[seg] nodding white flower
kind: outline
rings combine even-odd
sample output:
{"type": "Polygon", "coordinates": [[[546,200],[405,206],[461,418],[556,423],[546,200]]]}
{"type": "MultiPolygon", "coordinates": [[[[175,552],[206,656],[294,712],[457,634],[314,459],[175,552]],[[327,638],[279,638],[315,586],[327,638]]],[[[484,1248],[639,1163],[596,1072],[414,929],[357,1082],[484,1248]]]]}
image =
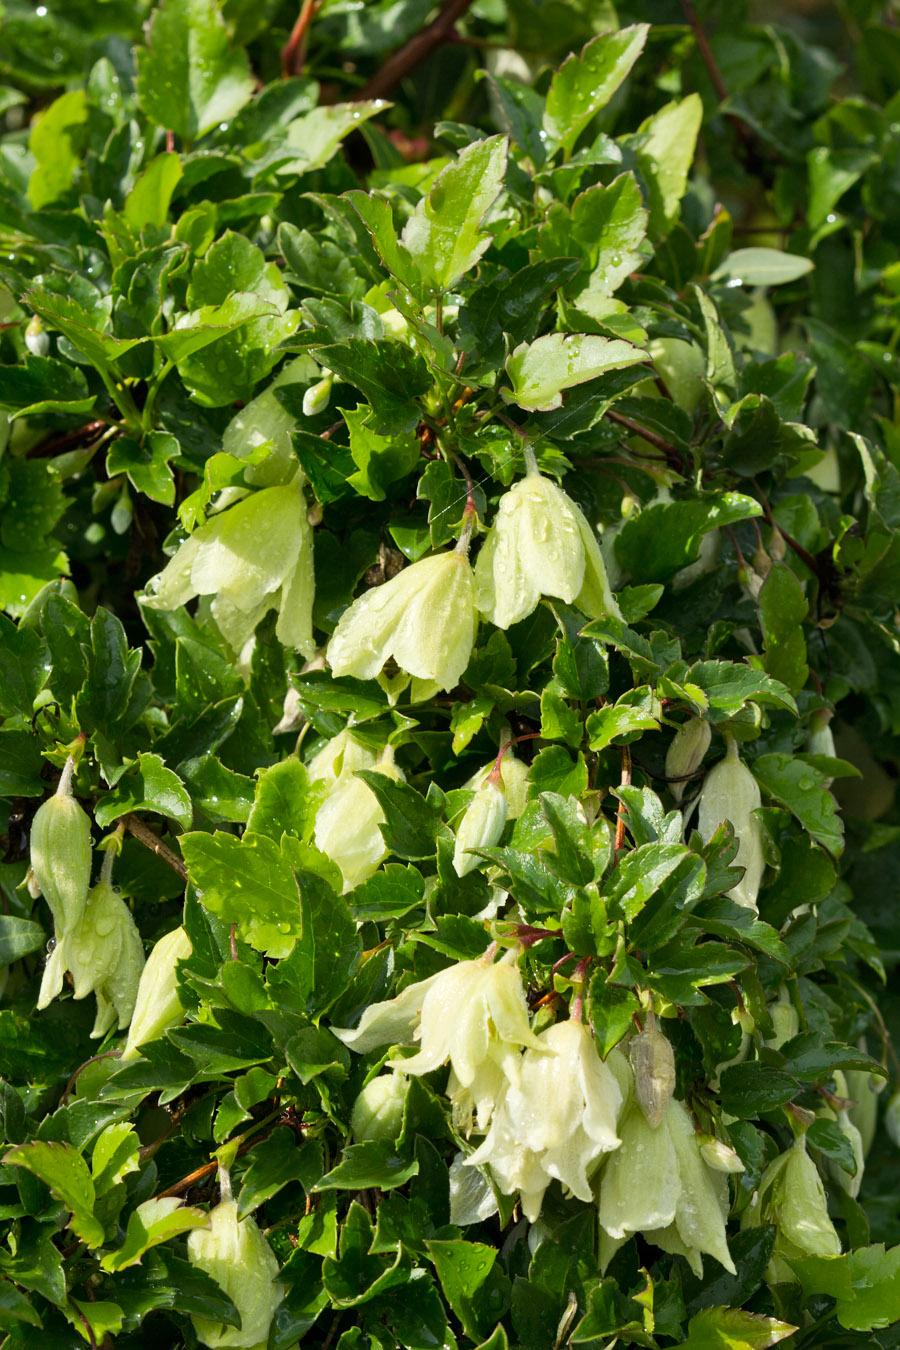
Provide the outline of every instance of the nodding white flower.
{"type": "Polygon", "coordinates": [[[316,650],[312,630],[312,606],[314,597],[313,542],[300,473],[290,485],[262,488],[208,519],[180,547],[162,572],[150,581],[144,605],[171,611],[197,596],[212,596],[210,611],[224,638],[235,651],[241,650],[269,609],[278,609],[276,636],[285,645],[310,655],[316,650]]]}
{"type": "Polygon", "coordinates": [[[43,803],[35,813],[30,830],[30,856],[32,880],[38,893],[42,893],[52,913],[57,940],[76,926],[83,915],[90,885],[92,855],[90,818],[72,794],[71,786],[75,765],[71,756],[63,769],[55,795],[43,803]]]}
{"type": "Polygon", "coordinates": [[[474,641],[476,622],[473,571],[464,552],[458,550],[432,556],[414,563],[380,586],[373,587],[353,602],[340,619],[328,646],[327,657],[335,676],[349,675],[362,679],[375,679],[391,656],[406,673],[449,691],[458,683],[469,662],[474,641]]]}
{"type": "MultiPolygon", "coordinates": [[[[380,826],[386,819],[381,805],[369,786],[353,772],[345,769],[336,779],[328,795],[316,813],[314,836],[316,846],[337,864],[342,874],[344,893],[350,891],[373,874],[388,854],[380,826]]],[[[371,769],[395,780],[403,781],[404,775],[393,759],[393,752],[388,747],[371,769]]]]}
{"type": "Polygon", "coordinates": [[[265,1346],[274,1314],[284,1294],[284,1287],[276,1280],[280,1270],[278,1261],[253,1218],[249,1216],[239,1221],[237,1204],[229,1195],[210,1211],[208,1228],[194,1229],[188,1236],[188,1254],[190,1262],[215,1280],[236,1306],[241,1318],[240,1329],[192,1315],[194,1328],[201,1343],[216,1350],[220,1347],[247,1348],[265,1346]]]}
{"type": "Polygon", "coordinates": [[[619,1124],[621,1147],[609,1156],[602,1175],[599,1196],[599,1221],[609,1240],[603,1244],[603,1269],[619,1243],[638,1231],[665,1251],[685,1255],[695,1272],[702,1275],[702,1253],[714,1256],[732,1275],[736,1273],[726,1242],[725,1221],[728,1206],[726,1173],[709,1166],[701,1153],[702,1138],[696,1135],[684,1104],[672,1097],[657,1128],[651,1126],[636,1101],[619,1124]]]}
{"type": "Polygon", "coordinates": [[[65,972],[70,970],[74,980],[74,999],[81,999],[94,992],[97,1000],[97,1012],[92,1037],[102,1037],[115,1023],[122,1030],[129,1025],[135,1005],[144,959],[143,944],[130,912],[109,881],[109,869],[104,867],[104,878],[90,890],[81,921],[60,937],[46,965],[39,995],[38,1010],[46,1007],[61,991],[65,972]]]}
{"type": "MultiPolygon", "coordinates": [[[[834,758],[836,754],[834,735],[830,725],[833,714],[832,708],[824,707],[816,710],[811,716],[807,738],[806,749],[808,754],[834,758]]],[[[830,788],[834,778],[827,778],[822,786],[830,788]]]]}
{"type": "Polygon", "coordinates": [[[553,1025],[538,1036],[541,1050],[526,1049],[514,1079],[510,1081],[493,1115],[489,1133],[479,1148],[466,1161],[467,1166],[489,1165],[496,1182],[505,1193],[520,1192],[523,1212],[532,1223],[538,1219],[544,1192],[553,1178],[559,1180],[575,1197],[588,1202],[592,1197],[589,1175],[599,1157],[619,1147],[616,1125],[623,1098],[614,1072],[600,1058],[588,1027],[572,1019],[553,1025]]]}
{"type": "Polygon", "coordinates": [[[731,738],[726,738],[726,756],[708,774],[699,798],[698,829],[705,842],[725,820],[731,822],[739,847],[733,864],[744,868],[743,878],[726,894],[737,903],[757,911],[757,897],[765,866],[762,841],[762,829],[754,813],[761,805],[761,794],[755,778],[739,758],[736,742],[731,738]]]}
{"type": "MultiPolygon", "coordinates": [[[[519,1047],[531,1047],[539,1051],[544,1048],[530,1028],[524,990],[515,962],[516,954],[510,951],[496,964],[490,957],[461,962],[443,971],[432,981],[423,999],[418,1034],[421,1049],[412,1058],[387,1062],[390,1067],[401,1068],[405,1074],[426,1074],[450,1061],[458,1086],[471,1090],[486,1060],[500,1058],[507,1078],[515,1075],[519,1047]]],[[[489,1102],[482,1106],[482,1116],[488,1114],[489,1102]]]]}
{"type": "Polygon", "coordinates": [[[500,839],[508,816],[508,801],[502,786],[500,770],[490,773],[486,781],[479,787],[464,813],[458,826],[453,858],[453,867],[459,877],[463,877],[476,868],[484,861],[474,850],[493,847],[500,839]]]}
{"type": "Polygon", "coordinates": [[[797,1277],[788,1260],[808,1255],[837,1256],[841,1249],[837,1233],[828,1215],[825,1192],[817,1170],[806,1149],[806,1136],[796,1138],[792,1147],[773,1161],[764,1172],[758,1189],[741,1219],[742,1228],[774,1223],[777,1231],[773,1254],[766,1271],[766,1278],[770,1283],[797,1282],[797,1277]]]}
{"type": "Polygon", "coordinates": [[[542,595],[556,597],[577,607],[591,618],[620,614],[609,584],[598,540],[583,513],[562,489],[539,473],[532,453],[528,474],[501,497],[495,521],[475,564],[476,607],[496,626],[505,629],[527,617],[535,609],[542,595]]]}
{"type": "Polygon", "coordinates": [[[159,940],[150,952],[141,975],[126,1043],[121,1060],[127,1061],[137,1057],[139,1047],[162,1036],[165,1031],[183,1020],[184,1009],[179,996],[176,975],[177,962],[191,955],[192,945],[183,927],[178,927],[159,940]]]}

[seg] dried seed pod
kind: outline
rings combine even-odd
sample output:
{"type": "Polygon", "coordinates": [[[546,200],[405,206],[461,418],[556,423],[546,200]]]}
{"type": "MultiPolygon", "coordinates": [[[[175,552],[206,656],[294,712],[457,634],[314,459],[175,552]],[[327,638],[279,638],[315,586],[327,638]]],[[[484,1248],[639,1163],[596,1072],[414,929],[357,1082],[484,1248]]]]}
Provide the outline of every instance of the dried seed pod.
{"type": "Polygon", "coordinates": [[[676,801],[680,802],[686,785],[684,779],[698,770],[710,745],[712,733],[709,722],[699,717],[693,716],[680,727],[668,749],[665,767],[666,776],[669,780],[669,788],[676,801]]]}
{"type": "Polygon", "coordinates": [[[636,1098],[649,1125],[654,1129],[661,1123],[675,1088],[675,1067],[672,1046],[666,1037],[656,1029],[652,1012],[648,1017],[645,1030],[631,1039],[629,1046],[629,1058],[634,1074],[636,1098]]]}
{"type": "Polygon", "coordinates": [[[40,806],[34,816],[30,835],[31,865],[35,881],[51,910],[58,939],[76,926],[82,918],[90,885],[91,863],[91,820],[72,794],[71,785],[75,764],[71,756],[65,766],[55,795],[40,806]]]}

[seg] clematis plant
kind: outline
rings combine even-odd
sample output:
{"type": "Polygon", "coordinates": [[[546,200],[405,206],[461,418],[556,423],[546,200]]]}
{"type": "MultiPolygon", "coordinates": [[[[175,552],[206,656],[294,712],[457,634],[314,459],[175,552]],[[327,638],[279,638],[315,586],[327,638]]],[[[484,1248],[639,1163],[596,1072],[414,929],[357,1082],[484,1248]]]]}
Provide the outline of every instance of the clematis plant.
{"type": "MultiPolygon", "coordinates": [[[[466,1159],[466,1166],[488,1165],[498,1185],[507,1195],[519,1192],[524,1215],[533,1223],[539,1216],[545,1190],[554,1177],[583,1202],[592,1200],[590,1175],[600,1157],[620,1146],[616,1126],[624,1095],[612,1066],[601,1061],[589,1029],[579,1020],[572,1018],[553,1025],[538,1036],[539,1048],[526,1048],[516,1079],[509,1082],[493,1114],[489,1132],[480,1147],[466,1159]]],[[[621,1077],[629,1073],[620,1053],[613,1050],[621,1077]]]]}
{"type": "Polygon", "coordinates": [[[239,653],[267,612],[277,609],[276,636],[284,645],[310,655],[316,649],[311,625],[314,586],[312,530],[307,517],[302,474],[298,472],[289,485],[262,488],[209,518],[180,547],[162,572],[149,582],[143,603],[151,608],[174,610],[198,595],[212,597],[209,612],[231,648],[239,653]]]}
{"type": "Polygon", "coordinates": [[[702,1255],[711,1254],[732,1274],[736,1273],[726,1240],[725,1221],[728,1209],[727,1173],[709,1165],[701,1151],[704,1140],[696,1135],[685,1105],[672,1096],[658,1127],[651,1126],[638,1100],[634,1102],[619,1125],[621,1146],[609,1159],[602,1174],[599,1193],[599,1219],[601,1227],[601,1259],[604,1270],[618,1247],[633,1233],[642,1233],[646,1239],[668,1252],[683,1255],[697,1274],[702,1275],[702,1255]]]}
{"type": "Polygon", "coordinates": [[[828,1212],[824,1188],[815,1165],[807,1151],[806,1134],[801,1134],[789,1149],[778,1157],[766,1168],[754,1197],[742,1216],[741,1227],[746,1228],[768,1223],[776,1225],[777,1232],[773,1254],[766,1271],[766,1279],[771,1283],[792,1282],[798,1279],[790,1263],[792,1258],[801,1258],[805,1255],[832,1256],[840,1254],[841,1244],[828,1212]]]}
{"type": "Polygon", "coordinates": [[[618,605],[610,588],[598,540],[581,510],[562,489],[540,473],[532,448],[525,443],[527,475],[502,496],[493,525],[475,564],[476,603],[480,613],[503,630],[529,616],[544,594],[574,605],[590,618],[612,615],[620,618],[618,605]]]}
{"type": "Polygon", "coordinates": [[[44,1008],[61,993],[66,970],[73,974],[74,998],[80,1000],[95,992],[98,1008],[91,1037],[101,1037],[115,1025],[121,1030],[129,1026],[135,1005],[144,961],[143,945],[129,909],[112,884],[113,846],[107,850],[99,882],[89,891],[81,919],[59,937],[45,968],[38,1003],[38,1009],[44,1008]]]}
{"type": "Polygon", "coordinates": [[[347,675],[369,680],[380,674],[390,657],[402,670],[440,690],[451,690],[459,681],[470,660],[476,629],[475,584],[467,553],[470,526],[464,531],[457,549],[420,560],[381,585],[370,589],[352,603],[341,617],[328,646],[327,659],[335,676],[347,675]]]}

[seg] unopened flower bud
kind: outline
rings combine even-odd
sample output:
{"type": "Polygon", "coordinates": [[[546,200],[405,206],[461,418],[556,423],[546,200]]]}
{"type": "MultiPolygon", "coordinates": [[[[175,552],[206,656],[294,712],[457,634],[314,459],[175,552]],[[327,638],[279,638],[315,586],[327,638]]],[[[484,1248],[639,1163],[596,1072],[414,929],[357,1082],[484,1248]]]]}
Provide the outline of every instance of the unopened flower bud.
{"type": "Polygon", "coordinates": [[[36,883],[51,909],[58,938],[77,925],[82,917],[90,885],[91,861],[91,821],[72,793],[71,784],[74,771],[74,760],[70,757],[65,766],[55,795],[40,806],[34,816],[30,835],[31,865],[36,883]]]}
{"type": "Polygon", "coordinates": [[[324,372],[323,378],[306,390],[303,399],[302,410],[305,417],[313,417],[322,412],[329,405],[334,376],[332,372],[323,368],[324,372]]]}
{"type": "MultiPolygon", "coordinates": [[[[507,819],[516,819],[524,812],[527,802],[529,767],[511,751],[505,751],[500,766],[500,776],[502,788],[507,800],[507,819]]],[[[463,786],[468,790],[477,791],[486,784],[493,771],[493,765],[489,764],[472,775],[463,786]]]]}
{"type": "MultiPolygon", "coordinates": [[[[831,708],[818,708],[811,716],[805,751],[811,755],[834,758],[836,754],[834,736],[830,725],[833,714],[831,708]]],[[[833,779],[828,778],[823,786],[830,787],[833,779]]]]}
{"type": "Polygon", "coordinates": [[[629,1058],[634,1074],[635,1096],[649,1125],[655,1129],[662,1120],[675,1088],[675,1073],[674,1056],[671,1044],[665,1036],[656,1029],[654,1015],[648,1014],[647,1029],[632,1038],[629,1044],[629,1058]]]}
{"type": "Polygon", "coordinates": [[[678,730],[668,749],[665,766],[666,777],[669,781],[669,788],[676,801],[681,801],[686,784],[685,780],[698,770],[710,745],[712,733],[709,721],[692,715],[678,730]]]}
{"type": "Polygon", "coordinates": [[[283,1286],[277,1282],[279,1263],[253,1218],[249,1216],[239,1221],[237,1203],[229,1197],[210,1210],[210,1228],[193,1230],[188,1237],[188,1255],[191,1263],[215,1280],[236,1306],[241,1318],[240,1329],[192,1315],[194,1328],[201,1343],[216,1350],[220,1347],[250,1348],[265,1345],[275,1311],[283,1296],[283,1286]]]}
{"type": "Polygon", "coordinates": [[[399,1136],[402,1125],[404,1107],[409,1085],[409,1078],[400,1071],[395,1070],[372,1079],[357,1096],[351,1112],[351,1130],[353,1138],[357,1143],[369,1140],[395,1140],[399,1136]]]}
{"type": "MultiPolygon", "coordinates": [[[[340,867],[344,883],[344,892],[350,891],[374,873],[388,853],[380,826],[386,820],[381,805],[369,786],[352,771],[344,770],[316,814],[314,834],[316,846],[340,867]]],[[[404,775],[393,759],[393,752],[389,747],[371,769],[396,781],[403,781],[404,775]]]]}
{"type": "Polygon", "coordinates": [[[140,1046],[158,1038],[169,1028],[183,1020],[184,1010],[179,996],[176,975],[177,961],[186,959],[192,952],[191,943],[183,927],[179,927],[160,939],[152,949],[141,974],[127,1040],[122,1056],[123,1062],[135,1058],[140,1046]]]}
{"type": "Polygon", "coordinates": [[[761,806],[761,794],[755,778],[739,758],[736,743],[728,737],[726,756],[708,774],[699,799],[698,828],[704,841],[708,841],[720,824],[727,820],[731,823],[739,846],[734,865],[745,868],[743,878],[726,894],[737,903],[755,910],[757,896],[765,867],[761,828],[753,812],[761,806]]]}
{"type": "Polygon", "coordinates": [[[459,877],[463,877],[477,867],[483,861],[474,850],[493,847],[499,842],[507,819],[508,804],[499,773],[490,775],[486,782],[476,791],[459,824],[453,858],[453,867],[459,877]]]}
{"type": "Polygon", "coordinates": [[[783,988],[779,991],[778,998],[768,1006],[773,1025],[773,1034],[766,1042],[767,1046],[779,1051],[781,1046],[798,1034],[800,1029],[799,1016],[790,998],[787,989],[783,988]]]}
{"type": "Polygon", "coordinates": [[[770,1223],[776,1225],[777,1233],[773,1255],[766,1272],[769,1283],[796,1282],[797,1277],[788,1259],[805,1255],[832,1256],[840,1254],[840,1241],[828,1214],[824,1189],[815,1165],[806,1150],[806,1135],[800,1135],[789,1150],[768,1165],[751,1204],[744,1212],[741,1222],[744,1228],[770,1223]]]}
{"type": "Polygon", "coordinates": [[[50,342],[49,335],[45,332],[43,324],[39,315],[35,314],[31,319],[25,331],[24,338],[26,347],[31,354],[41,357],[47,356],[50,348],[50,342]]]}
{"type": "Polygon", "coordinates": [[[744,1165],[736,1151],[728,1145],[712,1136],[703,1136],[700,1143],[700,1154],[707,1165],[717,1171],[729,1173],[740,1173],[744,1171],[744,1165]]]}

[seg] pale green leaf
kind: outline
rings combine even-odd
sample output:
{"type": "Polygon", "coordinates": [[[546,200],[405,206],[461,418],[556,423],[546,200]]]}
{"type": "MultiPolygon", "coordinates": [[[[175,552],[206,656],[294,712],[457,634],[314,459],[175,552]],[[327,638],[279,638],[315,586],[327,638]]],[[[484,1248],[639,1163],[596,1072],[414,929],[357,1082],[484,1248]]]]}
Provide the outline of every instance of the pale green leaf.
{"type": "Polygon", "coordinates": [[[593,116],[605,106],[626,77],[643,48],[649,29],[649,24],[637,24],[619,31],[601,35],[589,42],[579,55],[571,54],[554,75],[547,96],[543,124],[547,139],[553,149],[571,149],[581,132],[593,116]]]}
{"type": "Polygon", "coordinates": [[[519,345],[508,358],[506,368],[512,384],[512,391],[502,390],[502,395],[506,401],[528,410],[543,411],[559,407],[562,402],[562,391],[592,379],[611,370],[621,369],[647,360],[646,353],[627,342],[594,335],[553,333],[519,345]]]}
{"type": "Polygon", "coordinates": [[[428,196],[421,199],[403,231],[402,242],[424,276],[439,290],[446,290],[477,263],[490,244],[491,236],[480,224],[499,194],[506,169],[507,138],[499,135],[470,144],[438,176],[428,196]]]}
{"type": "Polygon", "coordinates": [[[246,53],[230,49],[225,23],[214,0],[167,0],[152,13],[148,31],[148,45],[137,50],[137,98],[145,115],[188,143],[236,115],[253,94],[253,82],[246,53]]]}

